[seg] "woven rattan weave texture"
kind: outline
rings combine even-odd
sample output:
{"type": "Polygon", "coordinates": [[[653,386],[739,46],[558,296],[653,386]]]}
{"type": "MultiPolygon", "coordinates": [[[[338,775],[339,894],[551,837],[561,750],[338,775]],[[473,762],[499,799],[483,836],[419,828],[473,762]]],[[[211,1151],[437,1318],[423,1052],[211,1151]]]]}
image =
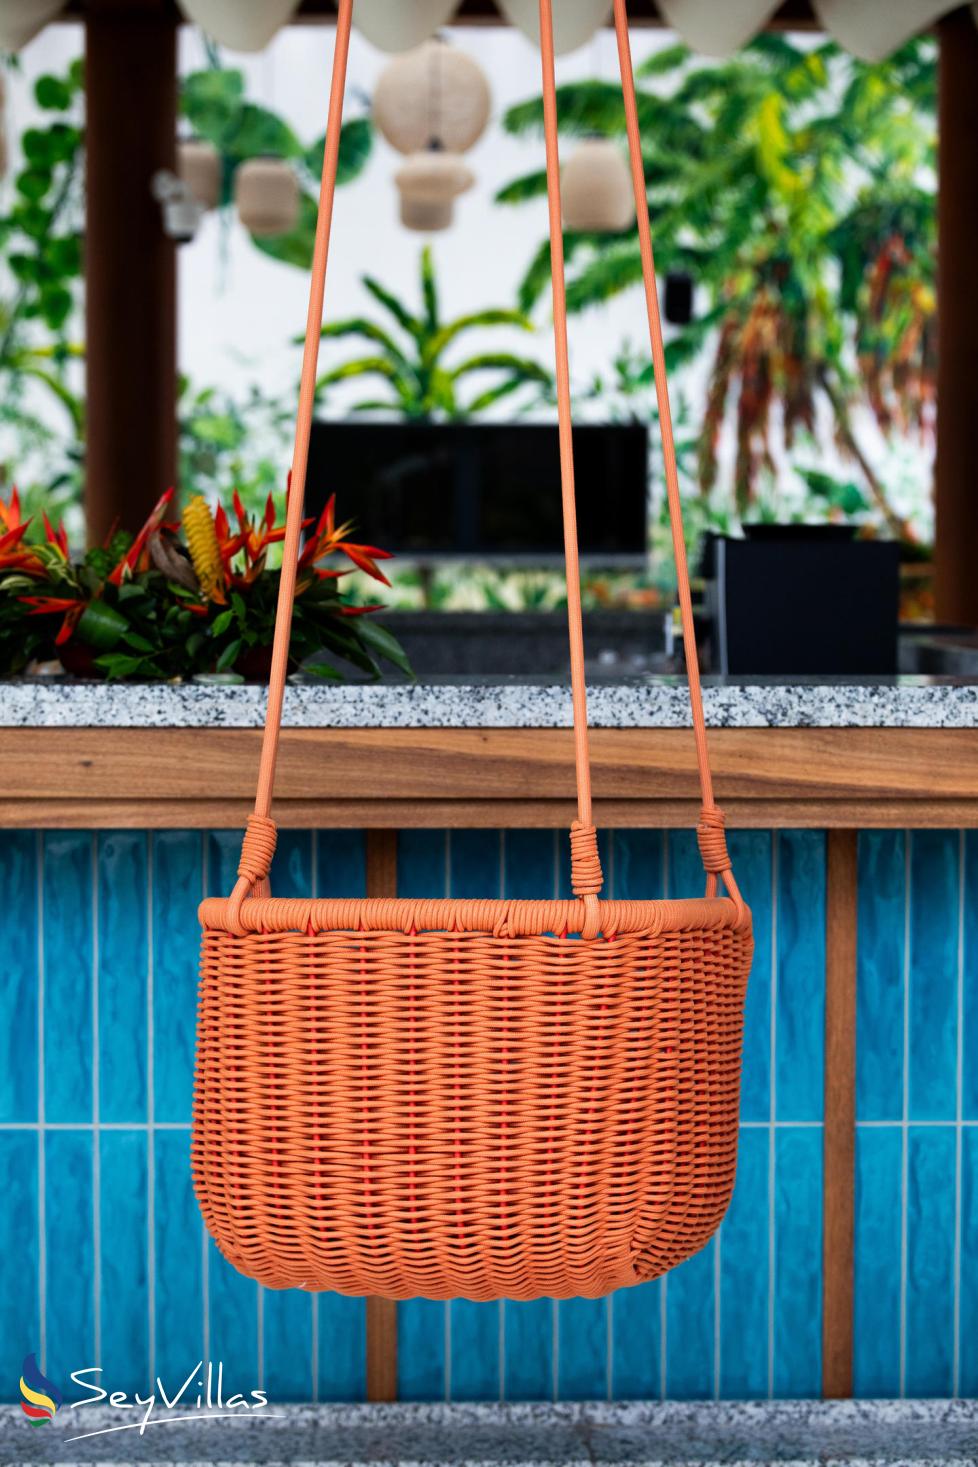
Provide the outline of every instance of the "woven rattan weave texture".
{"type": "Polygon", "coordinates": [[[285,676],[353,0],[339,0],[336,47],[287,528],[258,790],[233,893],[200,907],[204,930],[192,1149],[195,1189],[208,1230],[233,1265],[266,1285],[403,1297],[591,1297],[654,1277],[703,1246],[725,1212],[734,1180],[744,994],[752,951],[750,916],[733,877],[709,768],[624,0],[614,3],[702,802],[698,831],[707,896],[683,901],[606,903],[592,813],[575,510],[551,2],[539,0],[578,816],[571,829],[571,901],[284,900],[271,897],[268,880],[277,834],[270,812],[285,676]]]}
{"type": "Polygon", "coordinates": [[[210,929],[204,941],[198,1072],[194,1173],[207,1225],[234,1266],[270,1287],[305,1287],[402,1297],[594,1296],[656,1276],[707,1240],[726,1208],[734,1176],[743,995],[750,959],[750,931],[732,923],[730,902],[649,903],[647,928],[593,941],[491,932],[304,931],[237,934],[210,929]],[[708,923],[681,926],[689,908],[713,908],[708,923]]]}

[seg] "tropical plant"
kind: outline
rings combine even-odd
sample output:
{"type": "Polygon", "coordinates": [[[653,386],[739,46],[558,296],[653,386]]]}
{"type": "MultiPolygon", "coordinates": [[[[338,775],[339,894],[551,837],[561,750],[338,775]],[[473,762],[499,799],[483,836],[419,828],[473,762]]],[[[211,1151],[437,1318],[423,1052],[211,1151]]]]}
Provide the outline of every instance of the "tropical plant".
{"type": "MultiPolygon", "coordinates": [[[[319,185],[325,144],[324,136],[306,145],[279,115],[246,99],[244,73],[221,65],[217,51],[210,50],[211,66],[182,79],[179,107],[198,137],[208,140],[219,152],[221,161],[221,203],[226,206],[233,199],[234,172],[241,163],[256,157],[276,157],[293,165],[301,187],[299,219],[293,229],[282,236],[252,236],[254,245],[272,258],[307,270],[311,264],[316,226],[319,185]]],[[[372,151],[373,129],[368,116],[346,120],[341,131],[337,183],[342,186],[359,176],[372,151]]]]}
{"type": "MultiPolygon", "coordinates": [[[[639,113],[648,196],[660,271],[689,272],[708,297],[707,309],[669,344],[672,365],[712,352],[699,455],[699,483],[706,494],[716,483],[719,430],[732,414],[738,444],[733,489],[741,513],[755,498],[760,472],[773,465],[773,434],[779,424],[787,448],[798,431],[812,432],[819,399],[829,408],[839,446],[860,465],[877,512],[893,532],[910,540],[911,529],[891,505],[853,430],[853,410],[867,404],[885,432],[892,424],[927,426],[934,382],[934,47],[915,41],[878,66],[853,60],[830,43],[808,47],[769,34],[723,65],[701,65],[680,45],[658,52],[639,68],[639,113]]],[[[568,232],[568,306],[577,311],[605,300],[642,280],[636,230],[609,237],[568,232]]],[[[561,130],[623,138],[626,129],[619,87],[591,80],[558,89],[561,130]]],[[[521,283],[520,304],[530,310],[549,277],[549,248],[543,244],[521,283]]],[[[514,135],[540,131],[543,107],[535,99],[509,110],[504,123],[514,135]]],[[[537,172],[514,181],[497,195],[512,205],[544,192],[546,177],[537,172]]]]}
{"type": "Polygon", "coordinates": [[[365,377],[380,377],[389,387],[388,397],[359,400],[352,406],[352,412],[394,411],[411,420],[460,419],[476,415],[525,388],[548,389],[552,375],[535,359],[505,351],[481,351],[460,360],[446,361],[446,355],[469,331],[501,327],[533,332],[533,323],[521,309],[487,308],[442,321],[432,251],[427,245],[420,254],[421,311],[415,314],[372,276],[361,277],[363,286],[391,319],[382,324],[362,315],[328,322],[321,333],[325,339],[358,338],[370,344],[371,352],[324,371],[317,383],[319,393],[335,384],[365,377]],[[498,379],[462,402],[457,392],[463,381],[491,373],[498,379]]]}
{"type": "MultiPolygon", "coordinates": [[[[213,512],[200,496],[189,501],[181,520],[171,519],[173,490],[166,491],[136,537],[119,531],[79,561],[71,560],[66,532],[43,515],[43,538],[28,538],[32,522],[23,516],[16,489],[7,502],[0,501],[0,672],[19,672],[32,660],[59,659],[70,672],[112,678],[177,678],[206,673],[234,673],[261,678],[268,673],[280,574],[268,564],[269,549],[285,537],[270,495],[262,516],[251,516],[235,494],[233,524],[221,505],[213,512]]],[[[369,618],[381,606],[361,603],[340,591],[339,581],[352,571],[322,562],[338,554],[375,581],[390,585],[376,561],[389,558],[388,552],[350,540],[351,524],[336,525],[334,499],[330,499],[300,553],[290,651],[292,664],[321,677],[342,678],[337,660],[377,677],[383,660],[410,674],[410,667],[395,637],[369,618]]]]}

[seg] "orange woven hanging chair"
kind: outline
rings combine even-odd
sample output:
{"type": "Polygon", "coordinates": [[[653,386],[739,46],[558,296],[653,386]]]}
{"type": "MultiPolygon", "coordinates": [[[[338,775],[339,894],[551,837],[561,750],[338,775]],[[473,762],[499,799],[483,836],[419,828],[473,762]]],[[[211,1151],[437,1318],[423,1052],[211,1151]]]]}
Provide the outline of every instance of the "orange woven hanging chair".
{"type": "Polygon", "coordinates": [[[328,125],[281,583],[258,791],[233,894],[201,903],[203,934],[192,1147],[194,1185],[206,1226],[228,1261],[261,1284],[384,1296],[476,1299],[593,1296],[651,1279],[699,1249],[714,1232],[729,1202],[735,1171],[744,994],[752,954],[751,919],[732,875],[708,759],[624,0],[614,6],[702,799],[699,841],[707,875],[704,899],[606,902],[592,818],[572,454],[551,0],[539,0],[578,804],[571,836],[572,900],[289,900],[272,898],[267,880],[276,839],[270,808],[284,689],[353,0],[340,0],[328,125]]]}

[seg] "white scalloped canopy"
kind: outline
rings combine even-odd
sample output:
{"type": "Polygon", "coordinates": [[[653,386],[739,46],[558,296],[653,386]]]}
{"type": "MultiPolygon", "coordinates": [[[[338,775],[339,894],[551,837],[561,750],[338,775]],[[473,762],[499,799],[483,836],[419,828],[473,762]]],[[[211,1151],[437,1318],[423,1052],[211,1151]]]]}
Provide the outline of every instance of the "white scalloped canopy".
{"type": "Polygon", "coordinates": [[[254,52],[263,50],[281,27],[289,21],[298,7],[299,0],[179,0],[180,7],[187,18],[198,25],[217,42],[237,51],[254,52]]]}

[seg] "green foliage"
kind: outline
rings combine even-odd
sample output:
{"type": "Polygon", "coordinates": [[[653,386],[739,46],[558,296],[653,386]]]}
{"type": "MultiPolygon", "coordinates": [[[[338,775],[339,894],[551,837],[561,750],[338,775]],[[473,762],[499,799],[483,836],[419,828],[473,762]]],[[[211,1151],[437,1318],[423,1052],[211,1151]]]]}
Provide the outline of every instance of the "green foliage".
{"type": "MultiPolygon", "coordinates": [[[[699,481],[705,493],[716,483],[719,430],[732,415],[738,447],[734,486],[738,508],[746,512],[772,456],[772,425],[782,424],[785,443],[813,430],[816,398],[826,401],[835,417],[839,445],[860,463],[876,512],[894,533],[910,539],[910,529],[891,508],[855,440],[851,413],[858,404],[869,405],[881,427],[928,427],[934,380],[935,136],[935,55],[931,41],[911,42],[883,64],[867,64],[848,57],[830,42],[806,48],[781,35],[764,35],[727,63],[704,65],[680,45],[657,53],[639,68],[639,119],[658,270],[687,270],[708,299],[708,309],[669,346],[674,362],[691,361],[708,346],[713,352],[707,404],[699,445],[699,481]]],[[[607,300],[642,280],[637,231],[614,236],[567,235],[568,306],[577,312],[607,300]]],[[[558,115],[562,132],[625,138],[624,112],[618,85],[587,80],[558,89],[558,115]]],[[[519,304],[529,311],[549,286],[549,246],[543,243],[524,273],[519,304]]],[[[509,110],[504,123],[513,135],[541,134],[543,105],[535,98],[509,110]]],[[[512,206],[545,191],[545,178],[538,171],[511,182],[496,197],[512,206]]]]}
{"type": "Polygon", "coordinates": [[[529,332],[535,328],[520,309],[488,308],[446,321],[442,320],[432,251],[426,245],[420,259],[421,310],[416,314],[371,276],[362,277],[362,284],[390,319],[379,322],[363,315],[326,323],[321,334],[328,339],[354,338],[367,343],[370,350],[322,373],[316,386],[319,393],[338,383],[363,377],[378,377],[387,388],[386,397],[364,399],[354,405],[353,412],[394,411],[411,420],[462,419],[484,411],[497,402],[530,386],[548,390],[552,375],[535,360],[512,352],[482,352],[457,361],[446,360],[446,352],[464,335],[475,329],[507,327],[529,332]],[[497,380],[462,403],[457,389],[467,378],[492,373],[497,380]]]}

